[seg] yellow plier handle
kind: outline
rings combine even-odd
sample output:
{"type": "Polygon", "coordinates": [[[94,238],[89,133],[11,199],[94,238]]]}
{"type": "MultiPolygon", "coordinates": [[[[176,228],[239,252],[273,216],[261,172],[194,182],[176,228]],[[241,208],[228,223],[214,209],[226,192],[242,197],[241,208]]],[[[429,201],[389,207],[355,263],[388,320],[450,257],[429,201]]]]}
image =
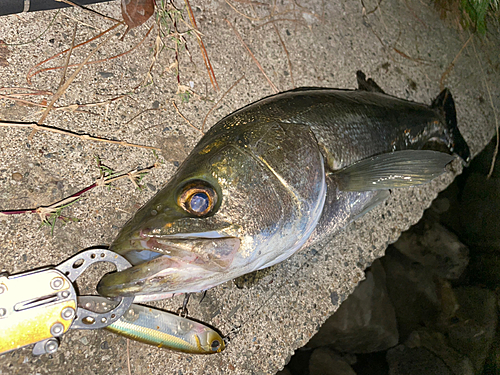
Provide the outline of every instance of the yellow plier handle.
{"type": "Polygon", "coordinates": [[[105,313],[97,313],[78,306],[78,296],[73,285],[74,281],[92,264],[99,262],[109,262],[114,263],[118,271],[128,268],[130,264],[126,259],[115,253],[106,249],[94,248],[79,253],[56,267],[48,267],[12,275],[0,272],[0,354],[8,352],[34,343],[33,353],[37,355],[56,352],[60,344],[60,337],[70,329],[96,329],[105,327],[119,319],[129,308],[133,301],[133,297],[118,298],[119,304],[112,310],[105,313]]]}

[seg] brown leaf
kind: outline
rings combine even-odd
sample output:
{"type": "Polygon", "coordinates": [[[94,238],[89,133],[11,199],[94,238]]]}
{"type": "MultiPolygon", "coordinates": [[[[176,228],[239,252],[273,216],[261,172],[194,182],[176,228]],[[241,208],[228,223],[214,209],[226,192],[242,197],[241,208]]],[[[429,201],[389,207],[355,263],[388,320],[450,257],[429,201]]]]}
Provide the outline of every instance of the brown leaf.
{"type": "Polygon", "coordinates": [[[121,2],[122,16],[129,29],[142,25],[145,22],[153,15],[155,5],[154,0],[122,0],[121,2]]]}
{"type": "Polygon", "coordinates": [[[7,46],[3,40],[0,40],[0,67],[5,67],[9,65],[7,58],[9,56],[10,52],[7,46]]]}

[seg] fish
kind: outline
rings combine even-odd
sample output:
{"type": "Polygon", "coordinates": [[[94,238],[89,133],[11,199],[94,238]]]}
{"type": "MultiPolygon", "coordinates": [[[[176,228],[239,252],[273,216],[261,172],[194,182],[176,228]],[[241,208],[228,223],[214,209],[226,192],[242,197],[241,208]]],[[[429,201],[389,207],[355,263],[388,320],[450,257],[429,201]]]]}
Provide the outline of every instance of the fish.
{"type": "Polygon", "coordinates": [[[146,301],[170,297],[175,294],[204,291],[245,274],[274,265],[286,259],[305,246],[316,243],[339,232],[347,225],[387,199],[391,189],[410,187],[429,182],[444,172],[447,164],[458,157],[465,166],[470,162],[470,150],[458,127],[454,101],[448,89],[443,90],[430,105],[405,100],[387,94],[371,79],[359,71],[357,77],[359,88],[355,90],[310,87],[295,89],[264,98],[238,110],[222,119],[207,131],[167,184],[126,223],[112,244],[110,249],[124,256],[134,266],[125,270],[104,275],[97,287],[99,294],[110,297],[135,295],[135,301],[146,301]]]}
{"type": "MultiPolygon", "coordinates": [[[[121,318],[104,328],[104,329],[127,338],[161,348],[193,354],[213,354],[222,352],[225,348],[225,341],[215,330],[202,323],[172,313],[133,303],[121,318]]],[[[96,312],[106,312],[111,310],[117,303],[100,296],[79,296],[78,301],[79,305],[96,312]]]]}

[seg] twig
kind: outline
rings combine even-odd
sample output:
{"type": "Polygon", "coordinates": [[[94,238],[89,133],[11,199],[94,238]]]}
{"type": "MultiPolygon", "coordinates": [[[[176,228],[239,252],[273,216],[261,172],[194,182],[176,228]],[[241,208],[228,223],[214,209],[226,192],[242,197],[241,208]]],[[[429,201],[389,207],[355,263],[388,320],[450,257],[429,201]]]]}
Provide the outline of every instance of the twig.
{"type": "Polygon", "coordinates": [[[247,15],[244,14],[238,10],[227,0],[224,1],[237,13],[243,17],[249,19],[251,21],[259,21],[263,19],[264,18],[257,18],[251,17],[247,15]]]}
{"type": "Polygon", "coordinates": [[[367,12],[366,9],[365,5],[363,0],[361,0],[362,8],[362,15],[365,16],[375,12],[379,7],[382,1],[383,0],[379,0],[377,4],[374,9],[371,10],[367,12]]]}
{"type": "MultiPolygon", "coordinates": [[[[62,106],[58,107],[54,106],[51,108],[56,111],[66,110],[72,112],[79,112],[92,114],[97,116],[97,114],[89,111],[85,111],[80,109],[86,107],[96,107],[109,104],[113,102],[121,99],[127,96],[129,94],[124,94],[117,97],[101,102],[90,103],[82,104],[71,104],[66,106],[62,106]]],[[[30,101],[13,97],[14,96],[0,94],[0,98],[6,99],[21,103],[29,106],[46,108],[48,104],[43,104],[30,101]]],[[[11,94],[14,95],[37,95],[35,94],[31,94],[11,94]]],[[[51,95],[53,93],[47,92],[51,95]]]]}
{"type": "Polygon", "coordinates": [[[290,74],[291,84],[292,82],[292,88],[295,88],[295,85],[293,75],[292,66],[289,53],[282,38],[276,25],[275,22],[272,22],[272,25],[275,30],[277,34],[281,44],[286,54],[287,58],[288,65],[290,74]]]}
{"type": "Polygon", "coordinates": [[[43,95],[53,95],[53,92],[45,90],[40,90],[31,88],[21,87],[2,87],[0,90],[10,91],[15,90],[21,90],[30,91],[32,92],[22,93],[11,93],[10,95],[20,96],[43,95]]]}
{"type": "Polygon", "coordinates": [[[59,87],[61,87],[64,83],[67,70],[71,55],[74,48],[75,39],[76,35],[77,27],[77,23],[75,23],[73,33],[71,45],[69,51],[68,51],[64,67],[61,77],[60,84],[59,82],[59,87]]]}
{"type": "MultiPolygon", "coordinates": [[[[85,65],[89,65],[109,61],[114,59],[119,58],[133,51],[143,44],[147,37],[148,37],[154,26],[153,24],[140,42],[130,49],[124,52],[114,56],[102,59],[91,61],[86,63],[85,65]]],[[[66,50],[57,54],[37,64],[37,65],[30,69],[27,76],[27,81],[31,84],[31,77],[43,72],[61,69],[64,68],[61,66],[52,67],[40,69],[33,73],[29,73],[36,67],[39,66],[48,61],[51,60],[65,52],[66,50]]],[[[110,31],[120,25],[118,24],[103,32],[98,36],[84,42],[74,47],[76,48],[93,40],[101,36],[110,31]]],[[[81,64],[71,64],[67,67],[73,67],[78,66],[81,64]]]]}
{"type": "Polygon", "coordinates": [[[204,132],[190,123],[190,122],[179,110],[174,100],[171,100],[172,105],[173,105],[176,110],[177,114],[183,118],[189,126],[193,128],[202,134],[204,134],[204,132]]]}
{"type": "Polygon", "coordinates": [[[497,157],[499,152],[500,142],[500,137],[499,122],[496,108],[493,101],[490,88],[486,79],[484,79],[485,75],[482,65],[476,50],[474,42],[473,41],[472,45],[481,70],[482,76],[484,80],[485,87],[486,87],[495,119],[496,138],[496,144],[489,172],[486,179],[490,179],[493,173],[495,166],[497,157]]]}
{"type": "Polygon", "coordinates": [[[207,113],[205,117],[203,122],[201,131],[204,133],[205,126],[207,119],[209,115],[219,104],[230,91],[244,78],[245,78],[245,75],[243,75],[235,82],[232,85],[222,96],[211,108],[207,113]]]}
{"type": "Polygon", "coordinates": [[[127,339],[127,363],[128,371],[129,375],[131,375],[131,367],[130,358],[129,343],[130,341],[127,337],[126,341],[127,339]]]}
{"type": "Polygon", "coordinates": [[[465,43],[459,51],[453,60],[445,71],[442,75],[440,81],[440,90],[444,90],[444,81],[454,67],[455,64],[462,52],[472,39],[473,34],[471,34],[465,43]]]}
{"type": "Polygon", "coordinates": [[[4,43],[8,46],[15,46],[26,45],[31,43],[42,37],[48,30],[53,24],[57,16],[59,15],[60,11],[61,10],[58,10],[45,30],[40,34],[27,42],[19,43],[4,43]]]}
{"type": "MultiPolygon", "coordinates": [[[[32,209],[24,209],[0,211],[0,217],[5,216],[29,213],[34,213],[38,214],[42,222],[50,224],[49,219],[51,216],[55,215],[54,219],[60,217],[60,211],[80,198],[80,196],[96,187],[109,185],[118,180],[126,178],[130,180],[136,187],[140,188],[137,182],[146,173],[150,170],[157,167],[157,163],[149,167],[140,170],[136,169],[126,173],[116,173],[101,164],[98,158],[98,165],[102,176],[92,184],[81,190],[67,197],[48,206],[42,206],[32,209]]],[[[50,225],[53,227],[55,221],[50,225]]]]}
{"type": "Polygon", "coordinates": [[[271,81],[264,71],[262,67],[250,49],[247,45],[243,40],[241,36],[234,26],[233,26],[229,20],[225,19],[225,20],[232,29],[240,41],[247,50],[251,57],[254,61],[259,69],[266,79],[270,85],[275,94],[276,93],[280,92],[277,88],[271,81]]]}
{"type": "MultiPolygon", "coordinates": [[[[34,69],[55,58],[69,51],[69,47],[68,49],[64,50],[37,64],[29,69],[26,79],[31,85],[31,77],[32,77],[42,72],[49,70],[61,69],[63,67],[48,68],[39,70],[33,73],[32,72],[34,69]]],[[[94,37],[84,42],[78,44],[73,47],[75,48],[80,47],[88,43],[99,38],[109,32],[120,26],[120,23],[117,23],[106,30],[100,33],[94,37]]],[[[79,65],[77,64],[68,66],[70,67],[79,65]]]]}
{"type": "MultiPolygon", "coordinates": [[[[26,100],[13,97],[9,95],[4,95],[0,94],[0,98],[11,100],[15,102],[18,102],[24,104],[28,106],[39,107],[45,108],[48,106],[45,104],[37,103],[26,100]]],[[[91,113],[91,112],[79,110],[77,109],[69,108],[69,110],[74,111],[82,112],[91,113]]],[[[66,107],[53,107],[54,110],[62,110],[67,109],[66,107]]]]}
{"type": "Polygon", "coordinates": [[[190,21],[195,31],[197,31],[195,34],[199,45],[208,74],[213,87],[216,92],[219,88],[210,60],[202,39],[200,35],[192,9],[190,5],[189,0],[185,0],[187,8],[190,21]]]}
{"type": "MultiPolygon", "coordinates": [[[[108,37],[89,53],[89,55],[83,60],[75,71],[68,79],[58,90],[47,107],[45,111],[41,117],[38,122],[39,125],[43,123],[48,115],[53,105],[62,95],[73,81],[93,55],[99,50],[99,48],[109,41],[109,39],[114,35],[109,35],[108,37]]],[[[29,139],[31,139],[36,131],[35,130],[30,134],[29,139]]]]}
{"type": "Polygon", "coordinates": [[[88,12],[98,15],[106,19],[123,24],[124,22],[102,14],[94,10],[85,7],[68,0],[54,0],[56,1],[65,3],[74,7],[76,7],[88,12]]]}
{"type": "Polygon", "coordinates": [[[140,112],[135,115],[129,120],[120,126],[122,126],[122,127],[128,124],[133,121],[133,120],[141,115],[146,112],[151,111],[159,111],[163,109],[159,108],[148,108],[150,109],[146,109],[140,112]]]}
{"type": "Polygon", "coordinates": [[[0,121],[0,126],[8,127],[12,127],[31,128],[37,130],[42,130],[65,135],[79,138],[83,140],[87,140],[107,143],[116,144],[126,147],[135,147],[156,150],[160,150],[160,148],[149,146],[135,144],[124,141],[111,140],[109,139],[91,136],[87,134],[80,134],[70,131],[56,128],[45,125],[40,125],[36,123],[24,123],[16,122],[0,121]]]}

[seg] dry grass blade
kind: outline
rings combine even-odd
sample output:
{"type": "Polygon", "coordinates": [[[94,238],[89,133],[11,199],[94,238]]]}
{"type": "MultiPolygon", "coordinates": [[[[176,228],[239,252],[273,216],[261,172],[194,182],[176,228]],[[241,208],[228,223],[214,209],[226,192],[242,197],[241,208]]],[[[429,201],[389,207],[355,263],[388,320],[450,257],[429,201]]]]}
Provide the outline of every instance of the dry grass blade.
{"type": "MultiPolygon", "coordinates": [[[[48,115],[54,103],[60,98],[83,68],[93,55],[105,44],[110,40],[113,35],[109,35],[109,36],[90,52],[88,56],[82,61],[78,67],[63,85],[59,87],[58,91],[55,94],[41,117],[38,122],[39,125],[43,123],[48,115]]],[[[31,133],[30,138],[34,135],[34,132],[31,133]]]]}
{"type": "MultiPolygon", "coordinates": [[[[31,68],[29,70],[26,78],[27,82],[31,84],[31,78],[36,75],[42,72],[50,70],[60,69],[63,67],[47,68],[38,70],[33,73],[33,70],[51,60],[69,51],[69,48],[54,55],[47,59],[42,61],[31,68]]],[[[80,47],[97,39],[121,25],[123,23],[117,23],[106,30],[102,32],[90,39],[84,42],[78,44],[73,47],[76,48],[80,47]]],[[[73,65],[69,65],[69,67],[77,66],[78,64],[73,65]]]]}
{"type": "Polygon", "coordinates": [[[177,114],[185,120],[188,125],[196,130],[202,134],[204,134],[204,132],[190,123],[190,122],[179,110],[174,100],[171,100],[172,104],[176,110],[177,114]]]}
{"type": "MultiPolygon", "coordinates": [[[[110,57],[103,59],[91,61],[87,62],[85,65],[95,64],[104,62],[119,58],[133,51],[143,44],[147,37],[148,37],[154,26],[153,24],[140,42],[130,49],[120,54],[110,57]]],[[[54,67],[41,69],[32,74],[32,76],[36,74],[38,74],[42,72],[56,70],[61,69],[64,67],[62,66],[56,66],[58,67],[54,67]]],[[[79,64],[72,64],[67,67],[72,67],[79,66],[79,64]]],[[[57,55],[54,55],[51,59],[55,57],[57,55]]],[[[85,42],[86,43],[89,41],[85,42]]]]}
{"type": "Polygon", "coordinates": [[[489,172],[486,178],[490,179],[493,173],[498,155],[499,151],[500,143],[500,135],[499,122],[496,108],[494,104],[490,89],[487,80],[483,77],[486,77],[481,61],[476,50],[474,42],[472,44],[478,63],[480,67],[485,86],[488,93],[488,95],[493,112],[495,120],[496,138],[496,143],[489,172]]]}
{"type": "Polygon", "coordinates": [[[216,79],[215,74],[202,39],[200,35],[192,9],[189,0],[185,0],[187,8],[190,21],[192,26],[196,32],[195,34],[199,45],[208,74],[212,85],[216,91],[220,88],[219,87],[216,79]]]}
{"type": "MultiPolygon", "coordinates": [[[[147,37],[148,37],[154,26],[153,24],[149,29],[148,31],[141,41],[132,48],[120,54],[110,57],[103,59],[91,61],[87,62],[85,65],[95,64],[109,61],[115,59],[119,58],[133,51],[143,44],[147,37]]],[[[46,71],[56,70],[59,69],[63,68],[62,66],[58,66],[58,67],[47,68],[37,71],[36,74],[46,71]]],[[[78,64],[72,64],[68,66],[70,67],[74,67],[80,65],[78,64]]],[[[134,88],[134,89],[140,86],[140,83],[138,86],[134,88]]]]}
{"type": "Polygon", "coordinates": [[[440,81],[440,89],[443,90],[445,86],[444,81],[452,70],[457,60],[461,54],[462,52],[472,39],[473,34],[471,34],[460,50],[455,57],[448,67],[442,75],[440,81]]]}
{"type": "Polygon", "coordinates": [[[127,355],[127,362],[128,374],[131,375],[131,369],[130,352],[129,348],[130,342],[130,341],[127,337],[127,351],[126,349],[127,355]]]}
{"type": "Polygon", "coordinates": [[[111,21],[116,22],[123,23],[123,21],[118,20],[108,16],[104,15],[103,14],[91,9],[80,5],[68,0],[54,0],[56,1],[65,3],[74,7],[76,7],[88,12],[89,12],[102,17],[111,21]]]}
{"type": "Polygon", "coordinates": [[[0,217],[7,217],[13,215],[32,213],[38,214],[38,215],[43,225],[49,225],[52,229],[52,235],[54,230],[55,224],[57,219],[61,219],[66,222],[71,221],[77,221],[79,220],[61,216],[61,211],[78,200],[85,193],[99,186],[107,186],[116,181],[122,179],[127,178],[133,183],[136,188],[142,188],[138,183],[147,172],[152,169],[157,167],[158,163],[146,168],[140,170],[136,169],[127,173],[117,173],[102,165],[99,158],[97,158],[98,166],[100,169],[101,177],[92,184],[72,195],[54,203],[48,206],[42,206],[32,209],[24,209],[0,211],[0,217]]]}
{"type": "MultiPolygon", "coordinates": [[[[11,100],[17,103],[19,103],[32,107],[39,107],[46,108],[47,106],[48,105],[44,104],[33,102],[27,100],[16,98],[12,96],[8,95],[4,95],[0,94],[0,98],[11,100]]],[[[71,106],[61,107],[53,107],[54,110],[69,110],[72,112],[82,112],[89,113],[93,114],[93,113],[86,111],[80,110],[79,107],[84,106],[86,105],[77,105],[77,107],[75,108],[71,106]]]]}
{"type": "MultiPolygon", "coordinates": [[[[64,67],[59,85],[60,88],[64,83],[68,66],[74,47],[75,40],[77,28],[77,23],[75,23],[73,32],[71,45],[69,51],[68,51],[64,67]]],[[[52,108],[54,103],[52,103],[48,105],[46,110],[50,110],[50,108],[52,108]]]]}
{"type": "Polygon", "coordinates": [[[108,143],[115,144],[126,147],[133,147],[149,149],[156,150],[160,150],[160,148],[149,146],[130,143],[125,141],[111,140],[109,139],[91,136],[87,134],[80,134],[70,131],[56,128],[44,125],[40,125],[36,123],[24,123],[16,122],[0,121],[0,126],[9,127],[13,127],[30,128],[34,129],[38,131],[42,130],[65,135],[79,138],[83,140],[87,140],[108,143]]]}
{"type": "Polygon", "coordinates": [[[236,35],[251,57],[254,61],[257,66],[268,82],[275,94],[277,94],[279,91],[269,78],[264,71],[262,67],[250,49],[247,45],[243,40],[241,36],[234,26],[233,26],[229,20],[225,19],[225,20],[228,24],[233,30],[236,35]]]}
{"type": "Polygon", "coordinates": [[[146,109],[142,111],[141,111],[133,116],[133,117],[121,125],[121,127],[123,127],[127,125],[135,119],[140,116],[144,113],[151,111],[160,111],[163,109],[159,108],[148,108],[150,109],[146,109]]]}
{"type": "Polygon", "coordinates": [[[283,40],[277,27],[275,23],[276,22],[272,22],[272,25],[277,35],[284,50],[287,57],[288,66],[290,74],[291,84],[292,82],[292,88],[295,88],[295,85],[293,75],[292,66],[290,56],[288,51],[283,40]]]}
{"type": "Polygon", "coordinates": [[[18,87],[2,87],[0,90],[5,91],[12,91],[19,90],[28,91],[23,93],[19,92],[12,92],[8,95],[19,96],[27,96],[48,95],[53,95],[53,92],[44,90],[40,90],[32,88],[18,87]]]}

